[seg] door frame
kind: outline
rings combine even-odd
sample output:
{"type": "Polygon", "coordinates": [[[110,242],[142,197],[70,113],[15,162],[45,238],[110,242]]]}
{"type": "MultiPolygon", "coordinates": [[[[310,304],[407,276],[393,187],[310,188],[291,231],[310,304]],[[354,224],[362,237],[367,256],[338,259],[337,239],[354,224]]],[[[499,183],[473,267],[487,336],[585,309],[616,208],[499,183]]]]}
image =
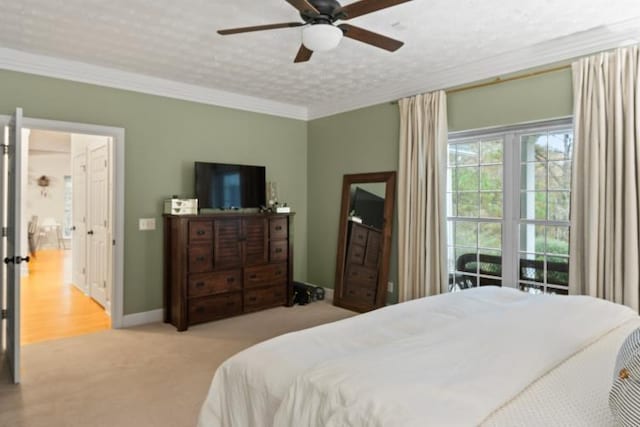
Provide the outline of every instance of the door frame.
{"type": "MultiPolygon", "coordinates": [[[[113,141],[111,145],[113,164],[113,191],[112,195],[113,199],[112,212],[113,224],[112,267],[111,318],[112,329],[123,328],[124,308],[124,230],[125,218],[124,214],[125,192],[125,129],[116,127],[73,122],[34,118],[24,116],[22,124],[23,128],[80,134],[84,134],[111,137],[113,141]]],[[[0,115],[0,124],[4,125],[9,123],[12,116],[0,115]]]]}

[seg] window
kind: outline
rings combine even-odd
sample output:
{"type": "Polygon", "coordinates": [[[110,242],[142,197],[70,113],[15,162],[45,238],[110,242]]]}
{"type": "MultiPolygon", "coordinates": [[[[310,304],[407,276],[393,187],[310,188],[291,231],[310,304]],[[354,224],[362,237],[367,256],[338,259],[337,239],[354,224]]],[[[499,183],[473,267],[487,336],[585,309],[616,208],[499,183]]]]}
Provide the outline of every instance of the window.
{"type": "Polygon", "coordinates": [[[493,285],[516,287],[529,292],[568,293],[569,231],[569,210],[573,138],[570,120],[565,120],[541,125],[506,129],[502,132],[457,134],[449,143],[447,177],[448,259],[450,290],[458,290],[476,286],[493,285]]]}

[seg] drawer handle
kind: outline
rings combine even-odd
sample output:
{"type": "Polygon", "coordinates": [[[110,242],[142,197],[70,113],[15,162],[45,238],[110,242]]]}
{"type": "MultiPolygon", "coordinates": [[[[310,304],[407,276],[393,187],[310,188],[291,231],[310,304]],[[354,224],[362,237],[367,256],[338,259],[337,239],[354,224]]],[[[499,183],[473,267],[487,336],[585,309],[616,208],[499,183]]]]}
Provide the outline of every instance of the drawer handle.
{"type": "Polygon", "coordinates": [[[276,248],[275,251],[275,253],[280,253],[282,252],[282,248],[276,248]]]}
{"type": "Polygon", "coordinates": [[[369,292],[367,292],[366,296],[369,297],[373,295],[369,292]]]}
{"type": "Polygon", "coordinates": [[[196,287],[200,288],[204,287],[205,283],[204,285],[204,282],[197,282],[196,285],[196,287]]]}
{"type": "Polygon", "coordinates": [[[276,226],[275,229],[276,231],[280,231],[282,230],[282,226],[276,226]]]}
{"type": "Polygon", "coordinates": [[[252,274],[248,277],[251,279],[256,279],[257,277],[257,275],[256,274],[252,274]]]}
{"type": "Polygon", "coordinates": [[[226,303],[227,307],[231,307],[235,306],[235,301],[230,301],[226,303]]]}
{"type": "Polygon", "coordinates": [[[281,270],[277,270],[275,273],[276,276],[278,276],[282,274],[282,271],[281,270]]]}
{"type": "Polygon", "coordinates": [[[199,313],[204,313],[205,311],[204,307],[197,307],[196,312],[199,313]]]}
{"type": "Polygon", "coordinates": [[[274,297],[281,297],[282,295],[282,293],[280,292],[274,292],[274,297]]]}
{"type": "Polygon", "coordinates": [[[206,234],[206,231],[201,229],[198,229],[196,232],[196,233],[198,236],[202,236],[206,234]]]}
{"type": "Polygon", "coordinates": [[[353,290],[349,290],[349,294],[351,295],[355,295],[355,292],[353,290]]]}
{"type": "Polygon", "coordinates": [[[251,297],[250,296],[249,301],[253,302],[257,300],[257,297],[251,297]]]}
{"type": "Polygon", "coordinates": [[[203,262],[205,261],[205,257],[203,256],[198,256],[197,258],[196,256],[196,261],[199,262],[203,262]]]}
{"type": "Polygon", "coordinates": [[[369,278],[371,280],[375,279],[374,278],[374,276],[370,275],[369,278]]]}
{"type": "Polygon", "coordinates": [[[232,283],[236,280],[235,279],[234,277],[227,277],[226,281],[228,282],[226,283],[232,283]]]}

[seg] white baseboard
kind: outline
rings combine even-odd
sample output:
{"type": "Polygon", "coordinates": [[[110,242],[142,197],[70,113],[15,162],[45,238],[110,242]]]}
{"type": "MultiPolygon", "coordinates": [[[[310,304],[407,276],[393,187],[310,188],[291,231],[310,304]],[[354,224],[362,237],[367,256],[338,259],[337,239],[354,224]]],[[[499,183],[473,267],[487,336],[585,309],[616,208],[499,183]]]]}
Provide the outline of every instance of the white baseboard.
{"type": "Polygon", "coordinates": [[[325,300],[330,301],[328,302],[333,302],[334,293],[334,289],[324,287],[325,293],[325,300]]]}
{"type": "Polygon", "coordinates": [[[125,328],[163,321],[163,309],[157,309],[151,311],[136,313],[123,316],[122,327],[125,328]]]}

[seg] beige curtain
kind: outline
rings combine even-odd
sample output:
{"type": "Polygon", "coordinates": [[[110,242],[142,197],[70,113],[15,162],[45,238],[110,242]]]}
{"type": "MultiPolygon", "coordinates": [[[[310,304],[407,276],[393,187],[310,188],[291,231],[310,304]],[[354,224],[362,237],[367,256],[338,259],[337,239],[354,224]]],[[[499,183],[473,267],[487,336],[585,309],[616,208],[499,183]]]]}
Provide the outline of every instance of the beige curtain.
{"type": "Polygon", "coordinates": [[[575,139],[572,182],[570,286],[570,293],[590,295],[626,305],[636,310],[640,309],[640,277],[639,273],[640,253],[640,215],[639,211],[640,187],[640,70],[638,47],[631,47],[589,57],[573,63],[575,139]]]}
{"type": "Polygon", "coordinates": [[[445,203],[447,132],[447,118],[446,95],[443,90],[400,100],[400,148],[398,194],[399,296],[400,302],[439,293],[447,289],[446,252],[446,218],[445,203]]]}

